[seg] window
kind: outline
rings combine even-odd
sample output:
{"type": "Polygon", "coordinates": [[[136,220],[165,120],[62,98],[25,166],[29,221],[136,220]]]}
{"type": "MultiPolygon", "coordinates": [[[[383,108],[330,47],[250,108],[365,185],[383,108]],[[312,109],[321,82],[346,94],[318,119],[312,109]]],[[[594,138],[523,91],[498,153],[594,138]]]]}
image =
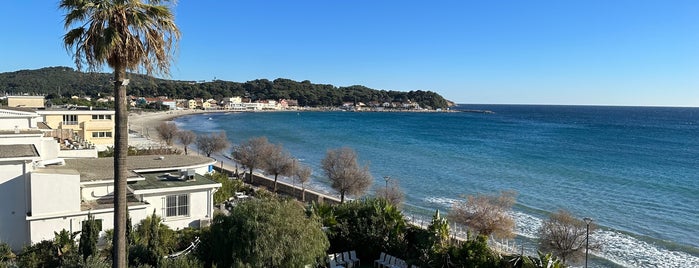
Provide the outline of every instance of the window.
{"type": "Polygon", "coordinates": [[[110,115],[92,115],[92,119],[95,120],[111,120],[112,118],[112,116],[110,115]]]}
{"type": "Polygon", "coordinates": [[[166,214],[165,212],[166,217],[185,216],[189,216],[188,194],[183,194],[181,195],[171,195],[166,197],[166,214]]]}
{"type": "Polygon", "coordinates": [[[63,115],[63,125],[77,125],[78,123],[78,116],[76,115],[63,115]]]}
{"type": "Polygon", "coordinates": [[[95,138],[111,138],[112,136],[112,132],[92,132],[92,137],[95,138]]]}

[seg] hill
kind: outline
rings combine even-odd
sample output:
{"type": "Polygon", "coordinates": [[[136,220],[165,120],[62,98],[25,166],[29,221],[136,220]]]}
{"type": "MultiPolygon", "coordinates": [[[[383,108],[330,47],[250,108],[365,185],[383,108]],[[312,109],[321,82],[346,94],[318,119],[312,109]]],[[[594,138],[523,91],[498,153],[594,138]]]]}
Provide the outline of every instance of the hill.
{"type": "MultiPolygon", "coordinates": [[[[171,98],[179,98],[190,99],[194,98],[217,99],[234,96],[245,96],[253,100],[264,99],[297,99],[300,106],[339,106],[346,102],[405,102],[409,100],[418,103],[423,107],[434,108],[447,108],[453,104],[435,92],[418,90],[408,92],[388,90],[378,90],[359,85],[344,87],[338,87],[328,84],[314,84],[307,80],[299,82],[288,79],[280,78],[274,80],[260,79],[244,82],[237,82],[218,80],[207,82],[183,81],[160,79],[138,74],[129,74],[130,81],[127,94],[144,97],[167,96],[171,98]]],[[[35,70],[21,70],[13,72],[0,73],[0,91],[10,95],[15,94],[28,94],[45,95],[49,98],[56,96],[109,96],[113,94],[113,88],[111,82],[112,75],[107,73],[86,73],[77,71],[69,67],[48,67],[35,70]]]]}

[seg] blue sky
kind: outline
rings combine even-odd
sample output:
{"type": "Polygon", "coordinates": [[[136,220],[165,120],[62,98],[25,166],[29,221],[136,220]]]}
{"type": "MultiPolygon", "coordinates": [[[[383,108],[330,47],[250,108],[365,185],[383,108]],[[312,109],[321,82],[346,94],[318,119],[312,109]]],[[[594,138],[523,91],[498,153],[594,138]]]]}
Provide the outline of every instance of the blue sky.
{"type": "MultiPolygon", "coordinates": [[[[699,106],[699,1],[648,0],[512,1],[247,1],[180,0],[175,8],[176,20],[183,34],[171,73],[172,79],[246,81],[261,78],[274,79],[279,77],[345,86],[358,84],[378,89],[407,90],[432,90],[460,103],[561,104],[685,106],[699,106]]],[[[55,66],[76,66],[62,45],[64,11],[58,10],[58,1],[27,0],[0,2],[0,23],[3,27],[0,43],[0,72],[55,66]]]]}

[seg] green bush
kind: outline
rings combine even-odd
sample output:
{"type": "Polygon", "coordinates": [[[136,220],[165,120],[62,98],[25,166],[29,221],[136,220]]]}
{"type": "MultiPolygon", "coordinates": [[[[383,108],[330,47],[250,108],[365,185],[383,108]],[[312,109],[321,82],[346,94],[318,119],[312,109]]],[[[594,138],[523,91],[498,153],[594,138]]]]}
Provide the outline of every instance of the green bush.
{"type": "Polygon", "coordinates": [[[0,262],[4,262],[15,258],[16,257],[11,248],[8,244],[4,243],[0,243],[0,262]]]}
{"type": "Polygon", "coordinates": [[[60,260],[56,254],[57,250],[52,240],[44,240],[40,242],[30,246],[24,248],[22,252],[19,256],[17,261],[19,267],[25,267],[29,268],[38,267],[56,267],[60,266],[60,260]]]}
{"type": "Polygon", "coordinates": [[[328,228],[327,233],[330,243],[330,252],[341,252],[355,249],[360,259],[374,259],[380,251],[395,255],[400,255],[406,251],[405,235],[406,227],[406,222],[402,213],[394,206],[383,199],[365,199],[343,203],[335,206],[325,205],[314,205],[312,211],[321,218],[324,225],[328,228]]]}
{"type": "Polygon", "coordinates": [[[214,264],[218,267],[302,267],[307,264],[315,264],[324,256],[329,244],[318,219],[314,217],[308,217],[300,203],[294,201],[271,198],[269,199],[254,199],[235,205],[228,217],[221,214],[216,215],[210,228],[203,230],[200,244],[197,250],[197,255],[206,268],[214,264]]]}

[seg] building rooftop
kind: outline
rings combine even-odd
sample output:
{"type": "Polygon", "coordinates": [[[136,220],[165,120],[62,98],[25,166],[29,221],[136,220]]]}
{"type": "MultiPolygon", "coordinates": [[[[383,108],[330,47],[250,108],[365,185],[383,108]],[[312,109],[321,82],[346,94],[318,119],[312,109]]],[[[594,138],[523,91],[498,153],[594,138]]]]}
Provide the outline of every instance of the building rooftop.
{"type": "MultiPolygon", "coordinates": [[[[194,155],[165,155],[162,158],[156,155],[147,155],[143,156],[129,156],[127,159],[127,178],[140,177],[135,171],[147,171],[151,170],[151,172],[169,170],[167,169],[177,170],[189,167],[206,165],[215,163],[215,160],[207,157],[194,155]]],[[[74,159],[65,159],[66,165],[59,167],[67,169],[76,169],[80,174],[80,182],[104,180],[113,180],[113,166],[114,157],[106,158],[74,159]]]]}
{"type": "Polygon", "coordinates": [[[4,130],[0,130],[0,135],[7,135],[18,134],[16,135],[22,134],[26,135],[27,134],[43,134],[43,132],[41,130],[37,129],[19,129],[19,133],[16,133],[15,130],[11,129],[2,129],[4,130]]]}
{"type": "MultiPolygon", "coordinates": [[[[106,197],[91,201],[81,202],[81,211],[94,210],[101,209],[114,208],[114,203],[113,196],[106,196],[106,197]]],[[[127,206],[145,205],[146,203],[140,201],[135,197],[131,194],[127,194],[127,206]]]]}
{"type": "Polygon", "coordinates": [[[171,172],[167,173],[163,172],[157,172],[155,173],[141,174],[146,179],[129,184],[129,187],[134,190],[142,190],[157,189],[179,187],[195,186],[213,184],[218,183],[198,174],[194,174],[192,179],[187,179],[187,175],[186,172],[171,172]]]}
{"type": "Polygon", "coordinates": [[[54,115],[71,114],[115,114],[115,110],[97,109],[91,109],[93,110],[87,109],[65,108],[49,108],[47,109],[37,109],[36,112],[41,115],[45,115],[52,114],[54,115]]]}
{"type": "Polygon", "coordinates": [[[2,109],[16,111],[29,113],[33,113],[37,112],[35,110],[30,108],[16,107],[4,106],[0,106],[0,109],[2,109]]]}
{"type": "Polygon", "coordinates": [[[46,130],[53,129],[44,122],[37,122],[37,127],[40,129],[48,129],[46,130]]]}
{"type": "Polygon", "coordinates": [[[35,157],[39,157],[39,154],[34,145],[30,144],[20,144],[16,145],[0,145],[0,159],[7,158],[14,158],[35,157]]]}

